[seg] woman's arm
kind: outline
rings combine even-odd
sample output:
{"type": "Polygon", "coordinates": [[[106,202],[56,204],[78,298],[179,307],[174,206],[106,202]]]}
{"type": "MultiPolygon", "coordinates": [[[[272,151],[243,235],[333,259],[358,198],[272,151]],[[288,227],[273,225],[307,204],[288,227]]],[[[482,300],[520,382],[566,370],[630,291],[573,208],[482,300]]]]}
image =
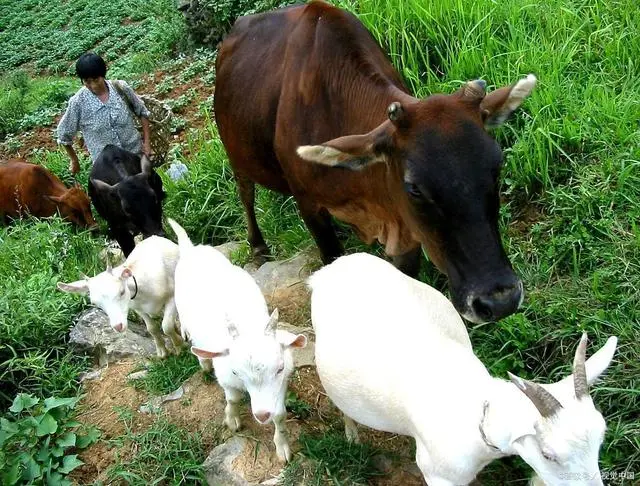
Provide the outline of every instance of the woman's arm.
{"type": "Polygon", "coordinates": [[[68,107],[58,125],[57,130],[57,142],[64,146],[66,152],[71,160],[69,168],[71,173],[75,175],[79,172],[80,168],[78,158],[72,144],[75,136],[79,129],[80,115],[80,110],[75,96],[70,99],[68,107]]]}

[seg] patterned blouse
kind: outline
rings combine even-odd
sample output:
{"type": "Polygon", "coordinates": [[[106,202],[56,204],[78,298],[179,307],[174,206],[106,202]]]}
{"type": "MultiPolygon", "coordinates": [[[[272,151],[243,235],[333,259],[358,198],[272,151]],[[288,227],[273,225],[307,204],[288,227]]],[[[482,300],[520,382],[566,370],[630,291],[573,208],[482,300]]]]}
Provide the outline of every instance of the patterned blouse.
{"type": "MultiPolygon", "coordinates": [[[[139,155],[142,151],[142,142],[140,132],[135,128],[133,118],[125,102],[110,81],[106,81],[109,92],[108,101],[104,103],[86,87],[82,87],[77,93],[70,98],[66,112],[60,121],[57,129],[58,143],[71,146],[73,138],[77,132],[81,131],[93,162],[107,144],[112,144],[139,155]]],[[[120,81],[123,91],[129,98],[137,116],[148,118],[149,112],[132,88],[125,81],[120,81]]]]}

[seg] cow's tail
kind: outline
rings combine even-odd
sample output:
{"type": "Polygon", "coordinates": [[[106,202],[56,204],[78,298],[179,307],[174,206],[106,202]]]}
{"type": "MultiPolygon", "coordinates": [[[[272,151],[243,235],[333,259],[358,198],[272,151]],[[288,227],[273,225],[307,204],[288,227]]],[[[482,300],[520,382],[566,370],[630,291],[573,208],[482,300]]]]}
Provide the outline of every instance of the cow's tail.
{"type": "Polygon", "coordinates": [[[168,222],[177,236],[178,240],[178,245],[181,252],[190,248],[193,248],[193,244],[188,236],[186,232],[177,222],[170,218],[168,218],[168,222]]]}

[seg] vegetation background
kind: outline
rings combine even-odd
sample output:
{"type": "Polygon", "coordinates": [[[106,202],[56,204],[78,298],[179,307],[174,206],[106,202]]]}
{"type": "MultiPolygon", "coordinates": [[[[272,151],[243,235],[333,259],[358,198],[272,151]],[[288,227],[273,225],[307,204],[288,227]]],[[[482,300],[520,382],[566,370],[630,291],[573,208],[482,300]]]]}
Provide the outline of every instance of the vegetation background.
{"type": "MultiPolygon", "coordinates": [[[[566,375],[581,331],[589,331],[591,353],[611,335],[620,337],[614,365],[592,393],[609,426],[601,454],[601,469],[620,475],[629,472],[640,478],[640,325],[640,148],[640,12],[636,0],[483,0],[337,0],[337,4],[357,14],[377,38],[417,96],[454,91],[466,80],[482,77],[494,86],[506,85],[533,71],[540,82],[521,110],[495,134],[505,153],[502,186],[501,230],[508,254],[525,283],[526,298],[521,312],[502,321],[469,328],[475,350],[494,375],[505,377],[508,370],[525,377],[551,381],[566,375]]],[[[180,91],[170,102],[178,115],[173,125],[178,142],[172,150],[171,158],[186,163],[190,170],[188,178],[174,183],[161,170],[168,194],[164,213],[181,221],[196,241],[219,243],[245,239],[245,226],[231,174],[211,116],[215,51],[197,46],[173,0],[80,0],[58,2],[0,0],[0,136],[3,158],[17,153],[44,165],[69,182],[65,153],[50,142],[34,147],[24,133],[40,129],[53,140],[52,124],[80,82],[72,77],[75,58],[90,48],[106,57],[110,78],[126,79],[156,96],[180,91]],[[193,117],[180,116],[191,105],[193,117]]],[[[22,220],[0,230],[0,408],[5,415],[0,430],[0,471],[11,465],[25,482],[27,463],[10,463],[6,424],[21,417],[8,410],[19,391],[41,398],[79,396],[78,374],[91,364],[65,345],[71,322],[87,303],[55,290],[55,282],[101,271],[98,253],[107,239],[88,235],[55,217],[44,221],[22,220]]],[[[289,198],[259,190],[259,221],[277,257],[289,256],[313,243],[289,198]]],[[[160,422],[152,432],[167,437],[165,457],[174,457],[176,471],[186,464],[197,478],[204,449],[185,459],[170,449],[198,451],[197,441],[169,424],[160,422]]],[[[215,3],[222,30],[241,12],[269,9],[277,3],[227,0],[215,3]]],[[[340,441],[318,444],[311,439],[302,454],[334,463],[337,447],[347,447],[340,441]]],[[[493,467],[497,478],[511,470],[510,477],[523,478],[526,472],[517,460],[493,467]]],[[[446,291],[444,279],[428,268],[421,278],[446,291]]],[[[350,484],[348,480],[326,474],[320,469],[318,483],[350,484]]],[[[137,472],[144,482],[156,479],[157,470],[147,465],[137,472]]],[[[347,453],[344,469],[365,467],[347,453]]],[[[363,249],[352,235],[347,234],[349,249],[363,249]]],[[[186,364],[177,363],[159,371],[167,375],[186,364]]],[[[70,413],[56,419],[71,421],[73,407],[62,408],[70,413]]],[[[86,184],[87,159],[79,179],[86,184]]]]}

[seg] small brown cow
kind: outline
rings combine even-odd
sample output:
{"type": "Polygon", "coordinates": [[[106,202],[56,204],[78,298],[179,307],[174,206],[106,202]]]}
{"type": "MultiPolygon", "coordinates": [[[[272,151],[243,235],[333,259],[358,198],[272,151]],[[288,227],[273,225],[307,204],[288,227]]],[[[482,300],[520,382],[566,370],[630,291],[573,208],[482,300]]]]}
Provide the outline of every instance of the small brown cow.
{"type": "Polygon", "coordinates": [[[18,218],[24,215],[32,215],[38,217],[49,217],[59,212],[62,217],[82,227],[97,228],[97,224],[92,215],[88,196],[82,188],[78,185],[68,188],[53,174],[42,166],[18,160],[10,160],[6,162],[0,162],[0,221],[6,222],[7,218],[18,218]]]}
{"type": "Polygon", "coordinates": [[[365,242],[380,241],[401,271],[416,277],[420,266],[422,244],[437,267],[448,276],[453,302],[460,313],[473,322],[497,320],[516,311],[523,297],[522,282],[515,274],[503,249],[498,229],[498,182],[502,161],[502,150],[484,128],[501,124],[521,104],[535,86],[536,76],[530,75],[511,86],[486,94],[484,80],[471,81],[451,95],[436,94],[422,100],[413,97],[381,48],[356,16],[321,1],[238,19],[218,51],[215,117],[237,181],[248,222],[248,239],[257,258],[269,252],[256,221],[254,206],[255,183],[293,197],[327,264],[344,252],[331,223],[331,216],[350,224],[365,242]]]}

